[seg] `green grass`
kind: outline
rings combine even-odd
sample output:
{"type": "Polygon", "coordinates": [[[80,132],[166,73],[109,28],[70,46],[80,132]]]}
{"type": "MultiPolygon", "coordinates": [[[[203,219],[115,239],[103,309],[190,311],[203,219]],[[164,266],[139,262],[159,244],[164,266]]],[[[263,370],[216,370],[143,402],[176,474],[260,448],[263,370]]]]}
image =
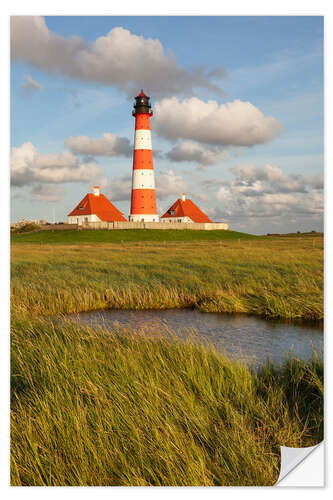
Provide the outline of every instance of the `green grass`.
{"type": "Polygon", "coordinates": [[[311,364],[292,359],[282,368],[267,366],[256,374],[211,349],[191,342],[171,341],[156,334],[108,332],[68,323],[60,324],[44,320],[12,321],[11,485],[168,485],[172,486],[217,485],[273,485],[278,478],[280,461],[279,445],[301,447],[314,445],[322,439],[323,416],[322,411],[322,361],[315,359],[311,364]]]}
{"type": "Polygon", "coordinates": [[[210,231],[196,230],[158,230],[128,229],[126,230],[61,230],[32,232],[28,234],[12,234],[12,241],[18,243],[64,244],[87,243],[118,243],[125,242],[156,241],[160,242],[179,241],[225,241],[239,239],[257,239],[261,237],[235,231],[219,230],[210,231]]]}
{"type": "MultiPolygon", "coordinates": [[[[28,243],[25,238],[45,237],[45,233],[36,233],[29,235],[17,235],[12,244],[12,311],[14,315],[24,316],[79,312],[104,308],[141,309],[158,309],[184,307],[194,307],[207,312],[240,312],[256,314],[272,318],[322,319],[323,315],[323,238],[265,238],[200,241],[147,241],[115,243],[107,243],[97,240],[105,235],[110,238],[116,231],[85,231],[76,235],[97,239],[90,243],[52,244],[28,243]]],[[[155,232],[146,230],[139,234],[151,235],[155,232]]],[[[65,230],[63,235],[56,232],[51,237],[64,237],[65,230]]],[[[123,237],[131,231],[121,231],[123,237]]],[[[165,235],[165,231],[155,231],[160,235],[165,235]]],[[[220,231],[225,235],[233,234],[227,231],[220,231]]],[[[191,236],[195,231],[183,232],[191,236]]],[[[199,234],[212,234],[204,231],[199,234]]]]}
{"type": "Polygon", "coordinates": [[[277,481],[280,466],[279,445],[302,447],[317,444],[323,436],[323,362],[316,358],[310,363],[290,359],[283,367],[267,366],[256,373],[206,346],[162,338],[157,331],[152,333],[95,330],[66,322],[62,324],[53,315],[105,308],[155,309],[179,307],[195,307],[203,311],[252,313],[274,318],[298,318],[319,319],[323,317],[323,236],[250,237],[231,232],[126,230],[122,231],[67,231],[41,232],[12,235],[11,302],[12,323],[11,344],[11,485],[271,485],[277,481]]]}

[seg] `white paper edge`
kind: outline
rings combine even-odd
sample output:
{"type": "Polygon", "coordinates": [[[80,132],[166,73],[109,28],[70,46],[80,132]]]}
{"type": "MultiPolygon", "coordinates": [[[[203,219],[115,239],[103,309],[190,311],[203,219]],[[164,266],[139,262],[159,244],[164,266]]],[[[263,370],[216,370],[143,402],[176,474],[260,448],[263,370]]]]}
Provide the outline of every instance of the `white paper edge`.
{"type": "Polygon", "coordinates": [[[308,487],[324,487],[324,442],[322,442],[317,445],[311,447],[301,448],[293,448],[280,446],[281,452],[281,459],[280,474],[275,486],[284,487],[292,486],[297,487],[307,486],[308,487]]]}

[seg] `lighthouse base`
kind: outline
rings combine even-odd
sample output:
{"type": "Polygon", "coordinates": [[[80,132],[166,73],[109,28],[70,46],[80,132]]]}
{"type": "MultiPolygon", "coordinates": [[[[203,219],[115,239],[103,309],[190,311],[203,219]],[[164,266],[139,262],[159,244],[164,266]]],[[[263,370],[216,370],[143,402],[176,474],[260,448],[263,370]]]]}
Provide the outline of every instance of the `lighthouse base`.
{"type": "Polygon", "coordinates": [[[129,221],[132,222],[159,222],[160,217],[156,214],[130,214],[129,217],[129,221]]]}

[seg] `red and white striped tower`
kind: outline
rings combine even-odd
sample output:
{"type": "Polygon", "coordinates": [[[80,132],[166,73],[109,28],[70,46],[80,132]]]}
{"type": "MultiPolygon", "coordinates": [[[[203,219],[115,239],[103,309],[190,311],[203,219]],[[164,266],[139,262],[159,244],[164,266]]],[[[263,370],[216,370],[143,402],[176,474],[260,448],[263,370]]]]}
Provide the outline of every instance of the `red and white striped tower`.
{"type": "Polygon", "coordinates": [[[150,125],[150,118],[153,114],[149,100],[150,98],[141,90],[140,94],[134,99],[136,100],[132,114],[135,118],[135,133],[133,162],[132,185],[131,208],[129,219],[131,221],[158,222],[159,218],[157,214],[152,149],[150,125]]]}

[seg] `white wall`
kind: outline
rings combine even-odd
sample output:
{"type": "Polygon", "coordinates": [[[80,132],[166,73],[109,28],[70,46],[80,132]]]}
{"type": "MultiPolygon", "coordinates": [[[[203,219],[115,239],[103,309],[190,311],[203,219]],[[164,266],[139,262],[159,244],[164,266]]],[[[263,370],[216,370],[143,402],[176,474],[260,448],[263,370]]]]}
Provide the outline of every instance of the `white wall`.
{"type": "Polygon", "coordinates": [[[193,223],[193,221],[190,217],[186,216],[184,217],[175,217],[165,218],[161,218],[161,222],[176,223],[193,223]]]}
{"type": "Polygon", "coordinates": [[[94,214],[89,214],[91,215],[70,216],[67,217],[67,222],[70,224],[78,224],[80,225],[84,223],[85,222],[101,222],[101,220],[98,216],[94,214]]]}
{"type": "Polygon", "coordinates": [[[143,222],[141,221],[148,222],[159,222],[160,219],[158,215],[156,214],[130,214],[129,219],[130,222],[143,222]]]}

